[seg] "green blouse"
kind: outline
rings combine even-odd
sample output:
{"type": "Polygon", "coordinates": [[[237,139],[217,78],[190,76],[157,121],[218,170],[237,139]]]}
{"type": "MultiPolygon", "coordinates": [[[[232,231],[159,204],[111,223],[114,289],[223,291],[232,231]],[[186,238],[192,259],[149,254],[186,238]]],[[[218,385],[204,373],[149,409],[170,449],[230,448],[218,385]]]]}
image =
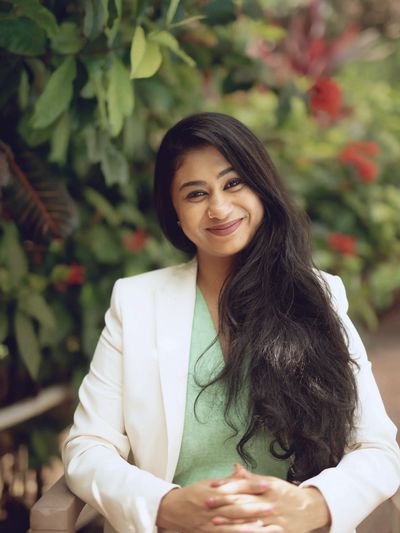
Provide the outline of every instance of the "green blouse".
{"type": "MultiPolygon", "coordinates": [[[[218,340],[200,357],[216,336],[216,331],[205,300],[199,288],[197,288],[191,342],[184,429],[179,458],[173,482],[182,486],[201,480],[220,478],[232,474],[234,463],[245,464],[235,448],[246,426],[244,408],[239,405],[230,416],[239,431],[238,436],[226,422],[224,416],[224,385],[219,381],[201,393],[194,410],[194,404],[200,390],[199,384],[203,385],[209,382],[212,376],[216,376],[223,367],[224,361],[220,344],[218,340]]],[[[285,479],[289,465],[288,461],[275,459],[269,452],[270,435],[266,432],[259,432],[247,444],[245,449],[257,463],[255,467],[247,466],[248,469],[257,474],[274,476],[285,479]]]]}

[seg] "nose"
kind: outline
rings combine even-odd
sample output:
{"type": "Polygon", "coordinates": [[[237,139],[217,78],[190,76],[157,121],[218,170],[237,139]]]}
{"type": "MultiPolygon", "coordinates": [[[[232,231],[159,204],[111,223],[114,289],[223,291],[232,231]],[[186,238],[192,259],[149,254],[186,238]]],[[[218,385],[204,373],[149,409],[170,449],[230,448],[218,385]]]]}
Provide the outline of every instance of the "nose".
{"type": "Polygon", "coordinates": [[[208,206],[208,212],[207,214],[209,218],[220,220],[224,220],[228,218],[232,210],[232,206],[229,200],[223,195],[221,196],[217,196],[211,197],[208,206]]]}

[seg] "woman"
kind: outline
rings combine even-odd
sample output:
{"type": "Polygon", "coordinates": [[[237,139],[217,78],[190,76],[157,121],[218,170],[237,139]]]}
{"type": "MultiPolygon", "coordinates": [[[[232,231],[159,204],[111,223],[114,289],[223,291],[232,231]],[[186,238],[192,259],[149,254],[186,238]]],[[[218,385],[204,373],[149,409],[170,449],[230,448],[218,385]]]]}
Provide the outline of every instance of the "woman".
{"type": "Polygon", "coordinates": [[[314,530],[349,533],[380,503],[394,494],[399,485],[400,464],[395,427],[387,417],[361,341],[346,313],[347,301],[341,279],[313,269],[306,221],[294,206],[261,142],[238,120],[220,113],[201,113],[183,119],[167,132],[158,151],[155,172],[155,202],[161,226],[170,242],[195,257],[188,263],[117,281],[102,334],[89,371],[82,384],[73,426],[62,450],[70,489],[105,516],[108,531],[152,533],[156,528],[182,532],[301,533],[314,530]]]}

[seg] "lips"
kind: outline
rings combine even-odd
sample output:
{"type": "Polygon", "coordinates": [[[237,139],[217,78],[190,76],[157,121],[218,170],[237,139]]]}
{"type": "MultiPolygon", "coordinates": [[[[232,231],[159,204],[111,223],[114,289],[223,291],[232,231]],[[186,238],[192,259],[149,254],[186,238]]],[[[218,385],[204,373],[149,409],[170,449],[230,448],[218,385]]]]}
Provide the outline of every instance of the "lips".
{"type": "Polygon", "coordinates": [[[242,221],[242,219],[237,219],[232,221],[225,224],[219,225],[209,228],[207,228],[207,231],[216,235],[227,235],[233,233],[240,225],[242,221]]]}

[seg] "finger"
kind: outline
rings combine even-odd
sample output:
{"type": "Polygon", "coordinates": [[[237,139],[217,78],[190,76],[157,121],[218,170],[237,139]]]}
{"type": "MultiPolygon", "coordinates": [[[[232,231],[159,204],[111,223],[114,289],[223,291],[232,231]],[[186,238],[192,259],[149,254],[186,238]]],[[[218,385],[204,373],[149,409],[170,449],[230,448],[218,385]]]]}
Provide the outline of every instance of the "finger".
{"type": "MultiPolygon", "coordinates": [[[[215,531],[219,533],[264,533],[265,529],[261,520],[255,520],[257,521],[248,522],[240,524],[234,523],[225,522],[215,526],[215,531]]],[[[276,533],[281,533],[280,531],[276,533]]]]}
{"type": "Polygon", "coordinates": [[[265,494],[271,486],[270,482],[266,480],[261,478],[262,479],[238,479],[232,480],[218,487],[218,492],[225,494],[234,493],[259,494],[265,494]]]}
{"type": "Polygon", "coordinates": [[[270,517],[273,513],[273,506],[270,504],[262,502],[253,503],[242,505],[231,505],[220,507],[217,512],[218,514],[211,521],[216,524],[219,523],[220,519],[226,519],[230,520],[234,519],[251,520],[261,519],[264,517],[270,517]]]}
{"type": "Polygon", "coordinates": [[[206,498],[205,502],[206,506],[210,509],[215,509],[224,506],[235,504],[244,504],[257,502],[259,500],[256,500],[257,496],[248,494],[226,494],[224,495],[220,495],[206,498]]]}

